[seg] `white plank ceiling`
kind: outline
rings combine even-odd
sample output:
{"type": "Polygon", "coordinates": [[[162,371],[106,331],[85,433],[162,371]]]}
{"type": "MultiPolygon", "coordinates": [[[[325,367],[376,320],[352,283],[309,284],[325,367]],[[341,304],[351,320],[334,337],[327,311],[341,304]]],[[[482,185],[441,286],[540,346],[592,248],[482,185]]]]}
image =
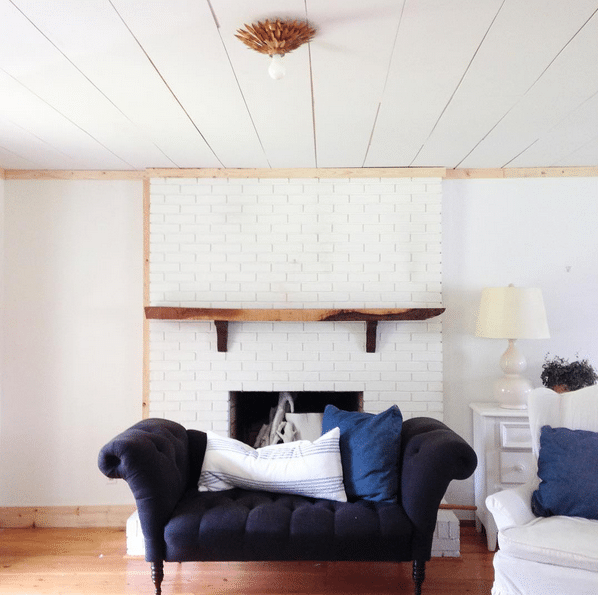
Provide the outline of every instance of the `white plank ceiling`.
{"type": "Polygon", "coordinates": [[[137,170],[148,168],[424,167],[470,168],[598,166],[598,0],[234,0],[0,0],[0,169],[137,170]],[[267,76],[268,57],[247,49],[233,34],[246,23],[277,17],[307,19],[318,31],[313,41],[285,57],[286,77],[276,82],[267,76]]]}

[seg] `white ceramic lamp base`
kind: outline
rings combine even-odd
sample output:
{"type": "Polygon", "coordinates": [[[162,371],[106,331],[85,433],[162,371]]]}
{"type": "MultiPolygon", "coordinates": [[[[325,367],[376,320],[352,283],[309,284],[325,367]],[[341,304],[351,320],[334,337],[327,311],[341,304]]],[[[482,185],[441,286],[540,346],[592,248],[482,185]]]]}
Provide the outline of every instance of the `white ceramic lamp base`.
{"type": "Polygon", "coordinates": [[[523,354],[516,345],[514,339],[509,339],[509,345],[507,349],[500,359],[500,365],[505,375],[496,381],[494,388],[494,396],[501,408],[512,409],[526,409],[528,396],[533,387],[531,383],[528,379],[520,374],[527,369],[527,364],[523,354]]]}

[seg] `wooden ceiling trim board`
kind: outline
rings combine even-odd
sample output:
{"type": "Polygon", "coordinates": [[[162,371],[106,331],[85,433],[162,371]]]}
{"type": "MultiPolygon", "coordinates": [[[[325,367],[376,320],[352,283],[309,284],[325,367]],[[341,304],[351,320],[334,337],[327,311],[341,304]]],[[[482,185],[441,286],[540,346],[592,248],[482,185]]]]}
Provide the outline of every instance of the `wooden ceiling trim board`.
{"type": "MultiPolygon", "coordinates": [[[[442,111],[449,102],[484,34],[503,0],[494,0],[490,2],[472,3],[468,0],[456,0],[440,3],[435,0],[424,0],[419,2],[406,4],[399,34],[393,53],[389,75],[365,166],[409,166],[429,136],[442,111]],[[463,28],[463,22],[454,16],[467,11],[467,26],[463,28]]],[[[427,162],[445,165],[442,160],[427,162]]]]}
{"type": "MultiPolygon", "coordinates": [[[[509,167],[516,158],[521,156],[526,166],[525,153],[539,138],[546,134],[560,122],[573,114],[596,93],[598,86],[598,42],[598,9],[593,17],[570,39],[565,48],[535,82],[526,93],[498,123],[462,164],[464,166],[477,167],[489,161],[498,159],[505,167],[509,167]]],[[[558,160],[560,147],[555,145],[552,153],[544,163],[554,163],[558,160]]],[[[582,135],[587,128],[585,122],[580,131],[582,135]]],[[[585,142],[580,139],[578,146],[585,142]]]]}
{"type": "Polygon", "coordinates": [[[158,169],[149,168],[145,171],[105,170],[56,170],[4,169],[4,178],[15,180],[37,179],[84,180],[142,180],[154,178],[230,178],[297,179],[328,178],[333,179],[356,178],[416,178],[471,179],[573,177],[598,177],[598,166],[578,167],[569,167],[493,168],[465,169],[425,168],[390,168],[314,169],[306,168],[284,169],[158,169]]]}
{"type": "MultiPolygon", "coordinates": [[[[594,0],[581,0],[572,4],[565,4],[560,0],[530,0],[526,2],[506,2],[476,56],[451,103],[448,107],[434,132],[413,164],[437,163],[441,155],[443,164],[449,167],[484,167],[496,163],[495,159],[490,162],[479,158],[474,162],[465,158],[534,85],[540,76],[596,8],[594,0]]],[[[521,143],[520,147],[499,163],[503,165],[530,143],[521,143]]]]}
{"type": "Polygon", "coordinates": [[[519,168],[471,168],[447,169],[444,178],[449,180],[453,179],[504,179],[527,178],[581,177],[598,177],[598,166],[591,166],[589,167],[551,167],[547,168],[541,167],[519,168]]]}
{"type": "Polygon", "coordinates": [[[132,171],[122,170],[41,170],[15,169],[8,169],[4,171],[6,179],[13,180],[142,180],[147,177],[146,172],[137,170],[132,171]]]}
{"type": "Polygon", "coordinates": [[[568,168],[562,167],[540,168],[509,168],[505,169],[505,178],[525,178],[542,177],[546,178],[555,177],[594,177],[598,176],[598,167],[574,167],[568,168]]]}
{"type": "Polygon", "coordinates": [[[149,177],[166,178],[265,178],[263,179],[274,178],[292,179],[307,178],[424,178],[443,177],[445,173],[445,168],[437,168],[286,168],[264,169],[167,169],[151,168],[147,170],[149,177]]]}

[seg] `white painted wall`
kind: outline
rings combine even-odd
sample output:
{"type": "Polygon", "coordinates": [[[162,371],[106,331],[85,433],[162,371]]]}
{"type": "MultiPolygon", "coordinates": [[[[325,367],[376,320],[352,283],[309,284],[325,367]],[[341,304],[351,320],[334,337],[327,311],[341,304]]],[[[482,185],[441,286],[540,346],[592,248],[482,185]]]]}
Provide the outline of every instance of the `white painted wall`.
{"type": "MultiPolygon", "coordinates": [[[[107,486],[96,466],[97,449],[108,439],[141,417],[142,190],[139,182],[5,181],[5,268],[2,280],[6,303],[3,335],[5,340],[0,401],[0,505],[122,504],[132,502],[126,486],[107,486]],[[93,339],[82,340],[83,331],[93,339]]],[[[445,422],[471,441],[471,402],[491,399],[491,382],[500,372],[497,361],[505,347],[501,341],[474,338],[473,334],[479,295],[483,286],[513,284],[542,286],[552,335],[548,340],[520,342],[528,358],[530,376],[537,385],[545,352],[569,357],[587,357],[598,366],[598,232],[598,178],[513,180],[456,180],[443,182],[443,299],[448,312],[443,316],[445,422]]],[[[474,503],[471,481],[452,484],[447,500],[458,503],[474,503]]]]}
{"type": "MultiPolygon", "coordinates": [[[[447,310],[443,320],[444,358],[445,422],[468,440],[472,439],[472,416],[468,404],[477,401],[492,401],[492,383],[501,373],[498,362],[507,342],[473,337],[481,289],[486,286],[502,286],[511,284],[542,287],[551,335],[551,339],[519,341],[528,361],[528,376],[535,386],[541,386],[540,375],[546,352],[568,358],[587,357],[594,366],[598,367],[598,178],[568,178],[562,179],[471,180],[445,180],[443,184],[443,298],[447,310]]],[[[448,501],[473,503],[473,487],[470,481],[452,484],[447,497],[448,501]]]]}
{"type": "Polygon", "coordinates": [[[97,452],[108,439],[141,417],[142,387],[142,182],[120,181],[5,181],[4,264],[2,283],[4,290],[3,334],[5,347],[2,362],[3,381],[0,426],[0,506],[121,504],[133,502],[124,481],[111,486],[97,468],[97,452]]]}

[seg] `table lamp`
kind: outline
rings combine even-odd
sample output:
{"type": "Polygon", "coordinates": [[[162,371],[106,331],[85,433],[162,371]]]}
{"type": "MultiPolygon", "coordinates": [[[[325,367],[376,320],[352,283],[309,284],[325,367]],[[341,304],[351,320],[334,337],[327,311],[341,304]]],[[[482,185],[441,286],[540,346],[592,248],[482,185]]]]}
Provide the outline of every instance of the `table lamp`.
{"type": "Polygon", "coordinates": [[[527,368],[525,357],[516,344],[516,339],[538,339],[550,337],[542,294],[540,288],[529,288],[515,287],[511,284],[507,287],[483,288],[476,329],[476,336],[490,338],[508,339],[508,346],[500,360],[500,366],[504,373],[503,377],[497,380],[494,387],[494,396],[501,408],[514,409],[527,409],[527,397],[533,387],[529,380],[521,375],[527,368]]]}

